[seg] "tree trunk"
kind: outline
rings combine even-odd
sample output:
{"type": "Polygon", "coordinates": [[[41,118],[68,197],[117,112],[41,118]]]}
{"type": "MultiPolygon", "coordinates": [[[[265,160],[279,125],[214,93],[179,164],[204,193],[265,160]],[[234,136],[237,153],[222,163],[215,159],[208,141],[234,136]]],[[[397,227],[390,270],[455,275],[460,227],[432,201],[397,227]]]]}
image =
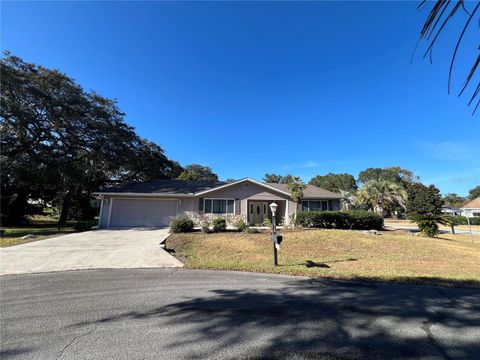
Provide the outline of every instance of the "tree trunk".
{"type": "Polygon", "coordinates": [[[299,204],[296,201],[295,204],[295,209],[293,217],[293,220],[292,229],[295,229],[296,228],[296,224],[297,214],[299,204]]]}
{"type": "Polygon", "coordinates": [[[374,212],[383,217],[384,215],[384,209],[382,205],[378,204],[377,204],[374,209],[374,212]]]}
{"type": "Polygon", "coordinates": [[[25,221],[25,217],[27,213],[27,205],[28,207],[27,198],[27,194],[22,192],[18,192],[16,198],[9,204],[8,204],[6,209],[2,209],[2,218],[4,221],[4,225],[21,225],[25,221]]]}
{"type": "Polygon", "coordinates": [[[75,192],[76,187],[74,186],[70,186],[63,200],[61,212],[60,217],[58,222],[58,226],[65,226],[67,221],[69,210],[71,205],[71,201],[73,196],[75,192]]]}

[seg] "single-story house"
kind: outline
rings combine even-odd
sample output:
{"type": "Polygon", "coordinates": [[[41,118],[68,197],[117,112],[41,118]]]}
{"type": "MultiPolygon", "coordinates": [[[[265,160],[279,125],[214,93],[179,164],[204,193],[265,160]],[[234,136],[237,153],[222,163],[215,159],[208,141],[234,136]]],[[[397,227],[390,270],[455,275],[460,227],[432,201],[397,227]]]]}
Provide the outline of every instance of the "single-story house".
{"type": "Polygon", "coordinates": [[[448,206],[444,205],[445,206],[442,206],[441,212],[444,214],[452,216],[457,216],[462,214],[462,212],[460,208],[457,208],[452,206],[448,206]]]}
{"type": "Polygon", "coordinates": [[[101,200],[100,209],[99,228],[124,227],[159,227],[168,226],[172,219],[181,215],[188,215],[199,225],[205,218],[209,219],[221,216],[226,218],[231,223],[241,217],[249,224],[253,225],[260,224],[267,218],[271,220],[272,216],[269,205],[274,202],[278,205],[276,218],[278,222],[284,221],[288,223],[296,209],[307,211],[340,210],[342,195],[322,189],[312,185],[307,185],[300,203],[294,203],[285,184],[267,183],[260,182],[250,178],[246,178],[231,182],[213,182],[174,180],[162,180],[145,183],[135,183],[104,189],[94,194],[101,200]]]}
{"type": "Polygon", "coordinates": [[[480,197],[477,197],[477,198],[461,206],[462,215],[464,216],[473,217],[480,217],[480,197]]]}

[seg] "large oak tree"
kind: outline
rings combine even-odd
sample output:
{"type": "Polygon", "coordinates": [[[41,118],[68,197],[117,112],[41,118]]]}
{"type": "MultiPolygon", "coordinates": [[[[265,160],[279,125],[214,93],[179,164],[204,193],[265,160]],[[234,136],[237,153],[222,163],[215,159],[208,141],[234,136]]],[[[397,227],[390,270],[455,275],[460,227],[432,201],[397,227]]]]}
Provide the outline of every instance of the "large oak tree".
{"type": "Polygon", "coordinates": [[[357,186],[355,178],[351,175],[346,173],[338,174],[333,173],[329,173],[325,175],[318,175],[312,178],[309,182],[309,184],[334,192],[346,191],[347,192],[353,192],[357,190],[357,186]]]}
{"type": "Polygon", "coordinates": [[[197,164],[190,164],[185,167],[178,177],[178,179],[183,180],[198,181],[202,181],[215,182],[219,180],[218,175],[214,173],[210,167],[197,164]]]}
{"type": "Polygon", "coordinates": [[[471,200],[473,200],[480,196],[480,185],[477,186],[470,190],[469,191],[468,199],[471,200]]]}
{"type": "Polygon", "coordinates": [[[116,101],[101,96],[93,92],[87,92],[72,79],[63,73],[29,63],[7,53],[0,61],[2,81],[0,120],[1,140],[1,219],[3,224],[15,224],[20,222],[28,212],[28,199],[48,203],[58,202],[61,212],[59,224],[65,224],[73,202],[88,199],[91,193],[100,187],[121,182],[132,182],[177,177],[181,170],[179,164],[168,159],[161,147],[138,136],[132,127],[124,123],[124,114],[118,109],[116,101]]]}

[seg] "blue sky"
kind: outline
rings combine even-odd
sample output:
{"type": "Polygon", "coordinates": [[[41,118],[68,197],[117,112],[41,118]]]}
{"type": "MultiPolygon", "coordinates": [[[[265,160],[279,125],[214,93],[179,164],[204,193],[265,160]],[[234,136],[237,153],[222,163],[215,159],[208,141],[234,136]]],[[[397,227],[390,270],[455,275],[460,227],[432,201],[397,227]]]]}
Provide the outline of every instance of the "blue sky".
{"type": "MultiPolygon", "coordinates": [[[[330,172],[347,172],[357,176],[359,171],[368,167],[400,166],[413,170],[426,184],[433,183],[444,193],[455,192],[463,195],[480,183],[480,115],[471,116],[472,108],[466,107],[467,99],[447,94],[447,72],[454,41],[459,29],[454,23],[435,49],[432,66],[418,54],[411,65],[410,60],[425,14],[416,12],[417,2],[241,2],[186,3],[182,2],[1,2],[1,47],[28,61],[59,69],[72,77],[85,88],[118,100],[120,108],[126,113],[126,121],[137,129],[138,133],[161,145],[169,157],[183,164],[198,163],[210,166],[224,179],[249,176],[259,179],[267,172],[297,174],[307,181],[314,175],[330,172]]],[[[459,85],[474,56],[476,34],[469,33],[459,55],[453,84],[459,85]]]]}

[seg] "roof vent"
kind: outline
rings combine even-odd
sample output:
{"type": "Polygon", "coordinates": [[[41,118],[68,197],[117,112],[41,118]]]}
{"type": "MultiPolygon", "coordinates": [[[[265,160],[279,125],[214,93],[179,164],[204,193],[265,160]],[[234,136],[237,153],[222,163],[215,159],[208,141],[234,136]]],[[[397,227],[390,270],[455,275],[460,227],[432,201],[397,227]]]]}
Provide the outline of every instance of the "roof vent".
{"type": "Polygon", "coordinates": [[[250,182],[245,182],[243,186],[245,187],[243,188],[249,189],[251,186],[250,182]]]}

